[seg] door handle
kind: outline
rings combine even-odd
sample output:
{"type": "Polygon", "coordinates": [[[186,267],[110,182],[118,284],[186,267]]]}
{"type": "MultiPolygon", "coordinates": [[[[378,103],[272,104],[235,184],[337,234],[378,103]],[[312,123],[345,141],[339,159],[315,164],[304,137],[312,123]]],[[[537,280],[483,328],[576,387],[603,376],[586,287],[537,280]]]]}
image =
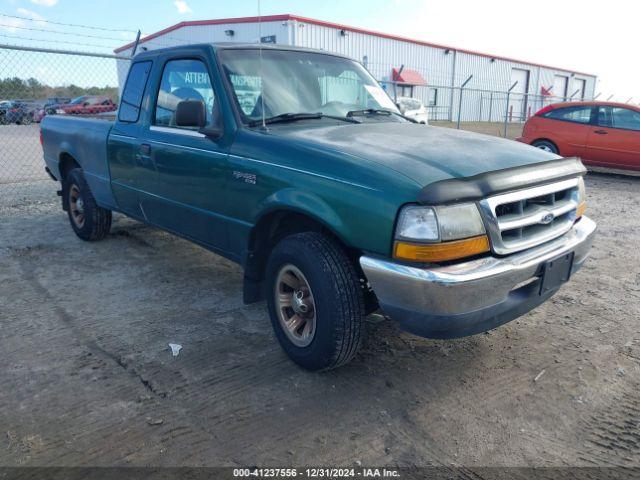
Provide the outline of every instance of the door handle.
{"type": "Polygon", "coordinates": [[[139,150],[140,154],[145,155],[150,155],[151,151],[151,146],[148,144],[141,144],[139,148],[139,150]]]}
{"type": "Polygon", "coordinates": [[[593,133],[600,135],[606,135],[608,132],[604,130],[595,130],[593,133]]]}

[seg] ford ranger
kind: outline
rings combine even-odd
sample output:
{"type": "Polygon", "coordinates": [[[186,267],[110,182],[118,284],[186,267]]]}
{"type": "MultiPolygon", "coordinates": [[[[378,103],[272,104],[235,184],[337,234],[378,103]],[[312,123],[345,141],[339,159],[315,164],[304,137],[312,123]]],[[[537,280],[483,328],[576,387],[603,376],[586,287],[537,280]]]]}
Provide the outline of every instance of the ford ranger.
{"type": "Polygon", "coordinates": [[[353,359],[361,340],[365,315],[379,309],[409,332],[429,338],[445,339],[485,332],[524,314],[551,297],[584,264],[597,226],[585,214],[584,166],[577,158],[564,158],[520,143],[472,133],[422,126],[402,116],[393,101],[361,64],[339,55],[290,47],[222,44],[204,44],[144,52],[133,58],[115,121],[47,115],[41,129],[46,169],[61,185],[62,205],[77,236],[89,242],[107,237],[114,211],[183,237],[240,264],[244,272],[244,302],[266,301],[275,335],[289,357],[309,370],[334,368],[353,359]]]}

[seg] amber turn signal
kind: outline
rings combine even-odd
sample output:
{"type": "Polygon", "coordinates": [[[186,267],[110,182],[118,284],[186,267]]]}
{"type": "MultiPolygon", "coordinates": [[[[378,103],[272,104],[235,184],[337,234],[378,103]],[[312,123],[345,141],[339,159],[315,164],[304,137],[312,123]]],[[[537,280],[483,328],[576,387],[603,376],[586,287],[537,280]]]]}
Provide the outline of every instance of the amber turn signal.
{"type": "Polygon", "coordinates": [[[398,259],[404,260],[424,262],[439,262],[459,259],[487,252],[491,249],[487,235],[482,235],[466,239],[432,244],[416,244],[397,241],[394,247],[394,257],[398,259]]]}
{"type": "Polygon", "coordinates": [[[579,218],[583,216],[586,210],[586,202],[582,201],[578,206],[576,212],[576,217],[579,218]]]}

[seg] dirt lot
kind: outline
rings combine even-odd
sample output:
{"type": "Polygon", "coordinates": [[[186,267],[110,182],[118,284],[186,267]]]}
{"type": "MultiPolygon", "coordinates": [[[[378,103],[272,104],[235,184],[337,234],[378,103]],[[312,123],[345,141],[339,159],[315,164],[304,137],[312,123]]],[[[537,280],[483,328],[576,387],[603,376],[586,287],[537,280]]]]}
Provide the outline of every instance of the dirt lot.
{"type": "Polygon", "coordinates": [[[311,374],[292,365],[276,344],[263,304],[242,306],[240,268],[187,242],[118,216],[108,240],[90,245],[75,238],[54,196],[43,203],[0,206],[0,347],[4,364],[0,370],[0,465],[212,465],[366,465],[560,466],[575,465],[640,465],[640,215],[640,178],[589,174],[589,214],[599,222],[600,231],[591,258],[583,270],[548,303],[522,318],[490,333],[454,341],[432,341],[401,333],[391,322],[371,317],[363,350],[351,365],[331,373],[311,374]],[[172,357],[168,343],[183,344],[179,357],[172,357]]]}
{"type": "MultiPolygon", "coordinates": [[[[504,136],[504,123],[498,122],[461,122],[461,129],[489,135],[501,137],[504,136]]],[[[507,126],[507,138],[514,139],[522,135],[524,124],[520,123],[509,123],[507,126]]],[[[457,128],[457,122],[433,121],[429,124],[436,126],[450,128],[457,128]]]]}

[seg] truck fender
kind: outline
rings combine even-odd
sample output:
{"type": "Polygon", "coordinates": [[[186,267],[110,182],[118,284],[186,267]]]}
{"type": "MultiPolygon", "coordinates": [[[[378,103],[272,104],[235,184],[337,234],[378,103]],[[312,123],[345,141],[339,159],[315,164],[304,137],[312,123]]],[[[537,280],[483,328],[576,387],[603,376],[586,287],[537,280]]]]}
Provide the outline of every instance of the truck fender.
{"type": "Polygon", "coordinates": [[[61,163],[63,159],[68,156],[72,157],[78,165],[82,168],[82,164],[81,160],[78,155],[76,150],[71,144],[71,143],[65,140],[60,144],[57,167],[58,171],[56,177],[60,179],[62,178],[61,163]]]}
{"type": "Polygon", "coordinates": [[[263,299],[264,290],[262,282],[268,256],[268,251],[262,250],[268,248],[269,242],[265,242],[271,233],[271,224],[278,214],[297,216],[304,221],[292,225],[292,231],[303,230],[309,225],[321,227],[329,231],[344,245],[348,245],[340,232],[344,231],[343,222],[337,214],[323,199],[316,195],[293,188],[287,188],[274,193],[258,204],[253,215],[255,222],[250,234],[242,263],[244,267],[244,285],[243,292],[244,302],[248,304],[263,299]]]}
{"type": "Polygon", "coordinates": [[[303,215],[321,224],[330,231],[345,244],[347,243],[340,233],[344,231],[344,223],[335,211],[320,196],[294,188],[287,188],[272,194],[257,205],[253,217],[255,219],[254,225],[258,225],[261,219],[274,212],[279,211],[289,211],[303,215]]]}

